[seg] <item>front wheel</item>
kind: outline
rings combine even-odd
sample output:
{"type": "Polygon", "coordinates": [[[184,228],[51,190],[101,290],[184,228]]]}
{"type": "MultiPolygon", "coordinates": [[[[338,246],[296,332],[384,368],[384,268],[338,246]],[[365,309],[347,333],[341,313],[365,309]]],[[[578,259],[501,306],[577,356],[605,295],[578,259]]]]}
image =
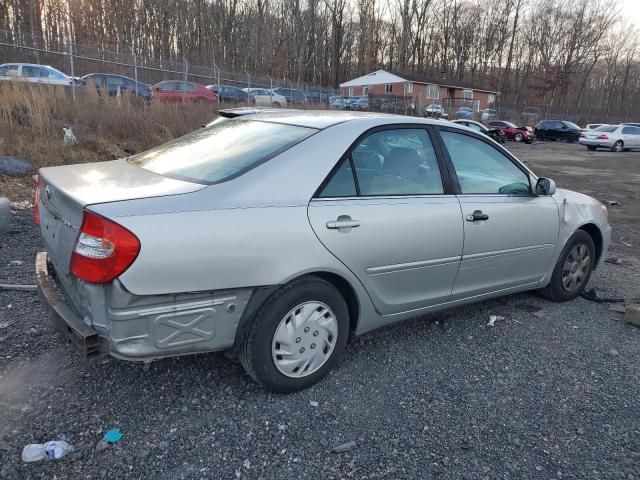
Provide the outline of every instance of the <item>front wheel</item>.
{"type": "Polygon", "coordinates": [[[346,302],[338,290],[329,283],[317,277],[303,277],[281,288],[261,307],[241,345],[240,360],[245,369],[253,379],[270,391],[282,393],[294,392],[308,387],[322,379],[331,369],[344,349],[349,334],[349,314],[346,302]]]}
{"type": "Polygon", "coordinates": [[[574,299],[583,291],[589,280],[595,263],[595,245],[590,235],[582,230],[578,230],[567,242],[555,266],[550,282],[541,292],[543,296],[553,301],[561,302],[574,299]]]}
{"type": "Polygon", "coordinates": [[[514,140],[517,142],[522,142],[524,140],[524,136],[523,135],[518,133],[514,136],[514,140]]]}

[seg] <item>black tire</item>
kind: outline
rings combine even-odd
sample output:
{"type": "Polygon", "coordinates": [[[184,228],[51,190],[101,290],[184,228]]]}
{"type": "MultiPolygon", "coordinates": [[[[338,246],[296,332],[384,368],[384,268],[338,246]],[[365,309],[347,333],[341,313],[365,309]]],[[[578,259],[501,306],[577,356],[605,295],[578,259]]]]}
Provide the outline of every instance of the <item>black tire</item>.
{"type": "Polygon", "coordinates": [[[344,350],[349,334],[349,311],[344,298],[336,288],[328,282],[317,277],[307,276],[294,281],[277,290],[258,311],[240,346],[240,360],[247,373],[258,383],[268,390],[279,393],[290,393],[309,387],[323,378],[331,369],[344,350]],[[294,378],[285,375],[278,370],[272,356],[272,343],[276,330],[287,313],[299,305],[308,301],[322,302],[331,309],[338,323],[338,332],[333,351],[323,365],[316,371],[306,376],[294,378]]]}
{"type": "Polygon", "coordinates": [[[523,141],[524,139],[524,135],[519,133],[516,133],[514,137],[514,141],[519,143],[523,141]]]}
{"type": "Polygon", "coordinates": [[[555,302],[562,302],[572,300],[578,297],[588,283],[595,263],[595,258],[596,252],[593,240],[589,234],[582,230],[578,230],[570,237],[562,251],[555,266],[551,279],[548,285],[539,291],[546,298],[555,302]],[[573,256],[574,248],[582,246],[588,250],[589,259],[587,264],[581,274],[579,284],[573,289],[566,288],[563,281],[563,277],[564,273],[570,271],[565,269],[565,262],[572,260],[568,257],[573,256]]]}
{"type": "Polygon", "coordinates": [[[611,148],[611,151],[614,152],[623,152],[624,150],[624,143],[622,140],[618,140],[611,148]]]}
{"type": "Polygon", "coordinates": [[[544,134],[542,133],[538,133],[536,136],[537,140],[541,142],[544,142],[545,140],[544,134]]]}
{"type": "Polygon", "coordinates": [[[595,146],[590,145],[586,147],[589,149],[587,150],[592,151],[596,151],[597,147],[595,146]]]}

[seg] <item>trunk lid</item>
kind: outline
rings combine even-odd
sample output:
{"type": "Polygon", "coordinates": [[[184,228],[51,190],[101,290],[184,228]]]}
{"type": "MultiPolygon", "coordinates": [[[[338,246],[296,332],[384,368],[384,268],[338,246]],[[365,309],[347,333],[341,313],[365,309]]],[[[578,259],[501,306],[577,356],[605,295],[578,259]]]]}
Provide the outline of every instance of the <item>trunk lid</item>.
{"type": "Polygon", "coordinates": [[[40,227],[50,259],[58,275],[67,274],[71,255],[82,223],[83,209],[89,205],[135,199],[182,194],[197,191],[207,186],[170,178],[130,164],[126,159],[114,161],[44,168],[39,171],[40,184],[39,197],[40,227]]]}

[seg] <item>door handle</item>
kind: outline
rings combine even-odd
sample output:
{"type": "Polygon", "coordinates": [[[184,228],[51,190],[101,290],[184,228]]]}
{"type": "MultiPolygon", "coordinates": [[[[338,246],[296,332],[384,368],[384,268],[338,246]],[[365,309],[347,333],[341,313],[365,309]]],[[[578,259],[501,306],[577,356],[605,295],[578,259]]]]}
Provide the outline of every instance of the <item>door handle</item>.
{"type": "Polygon", "coordinates": [[[351,219],[351,217],[347,215],[341,215],[334,221],[330,221],[326,223],[326,228],[331,229],[348,229],[355,228],[360,226],[360,221],[351,219]]]}
{"type": "Polygon", "coordinates": [[[485,214],[480,210],[475,210],[474,212],[466,217],[466,220],[470,222],[479,221],[485,221],[489,219],[489,215],[485,214]]]}

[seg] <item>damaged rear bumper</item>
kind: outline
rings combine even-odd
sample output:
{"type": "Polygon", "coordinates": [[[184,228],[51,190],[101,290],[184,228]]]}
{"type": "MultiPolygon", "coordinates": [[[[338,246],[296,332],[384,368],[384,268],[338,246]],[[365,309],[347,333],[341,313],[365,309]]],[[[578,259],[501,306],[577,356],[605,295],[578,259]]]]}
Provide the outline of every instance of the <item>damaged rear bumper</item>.
{"type": "Polygon", "coordinates": [[[64,282],[57,278],[45,252],[39,252],[36,259],[37,283],[42,302],[49,313],[53,324],[60,333],[69,340],[82,355],[89,357],[101,354],[108,354],[124,360],[146,361],[173,356],[224,350],[234,346],[237,331],[245,310],[254,290],[249,288],[210,292],[204,292],[139,296],[131,294],[117,280],[107,285],[90,285],[83,282],[64,282]]]}
{"type": "Polygon", "coordinates": [[[66,338],[70,341],[81,354],[88,357],[100,354],[100,343],[97,331],[86,324],[69,306],[59,294],[54,281],[49,271],[47,252],[39,252],[36,257],[36,274],[38,290],[43,305],[47,310],[54,327],[66,338]]]}

